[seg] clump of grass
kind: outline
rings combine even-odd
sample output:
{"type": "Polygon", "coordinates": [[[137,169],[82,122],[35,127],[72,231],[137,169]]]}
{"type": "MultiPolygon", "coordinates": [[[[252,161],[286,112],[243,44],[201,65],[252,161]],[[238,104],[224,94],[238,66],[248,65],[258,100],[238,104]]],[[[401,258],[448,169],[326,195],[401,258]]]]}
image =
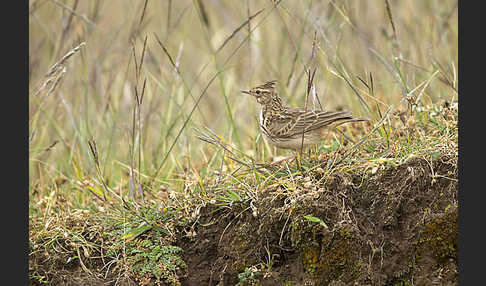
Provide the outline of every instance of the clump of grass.
{"type": "Polygon", "coordinates": [[[40,219],[32,218],[29,238],[31,247],[30,260],[30,278],[36,281],[52,281],[53,275],[76,262],[80,264],[83,270],[95,278],[108,278],[118,281],[121,277],[129,276],[135,279],[151,279],[162,280],[175,285],[179,284],[176,272],[184,269],[185,265],[181,258],[181,249],[173,245],[175,241],[176,227],[182,227],[189,222],[179,215],[178,210],[171,207],[160,208],[159,204],[136,209],[133,203],[126,203],[126,209],[104,209],[100,203],[98,211],[82,210],[71,211],[64,206],[62,201],[57,200],[55,204],[59,209],[55,217],[48,218],[45,222],[40,219]]]}

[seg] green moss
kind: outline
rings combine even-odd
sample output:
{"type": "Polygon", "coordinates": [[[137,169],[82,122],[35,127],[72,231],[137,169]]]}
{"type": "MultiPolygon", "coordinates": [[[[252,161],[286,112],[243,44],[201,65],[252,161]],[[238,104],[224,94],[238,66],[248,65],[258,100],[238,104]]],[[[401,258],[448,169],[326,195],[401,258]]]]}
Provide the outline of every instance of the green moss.
{"type": "Polygon", "coordinates": [[[355,239],[354,234],[350,228],[342,227],[339,232],[334,234],[334,238],[328,235],[322,240],[322,246],[320,267],[328,270],[329,274],[327,275],[330,281],[339,277],[344,273],[354,276],[359,268],[359,266],[356,261],[356,254],[355,249],[357,249],[356,244],[357,240],[355,239]]]}
{"type": "Polygon", "coordinates": [[[250,238],[251,236],[249,232],[251,226],[247,223],[244,223],[238,226],[238,234],[233,241],[233,246],[232,248],[235,252],[238,257],[235,261],[232,266],[236,271],[240,272],[244,272],[249,265],[249,264],[246,260],[241,254],[245,253],[248,248],[252,246],[248,243],[250,243],[250,238]]]}
{"type": "Polygon", "coordinates": [[[320,246],[318,245],[314,245],[311,243],[305,243],[307,244],[303,246],[302,251],[302,263],[304,266],[305,271],[312,276],[314,276],[318,271],[320,252],[320,246]]]}
{"type": "Polygon", "coordinates": [[[356,249],[360,249],[356,245],[357,241],[351,228],[344,227],[337,231],[323,235],[321,226],[316,225],[306,228],[301,224],[295,224],[295,231],[300,232],[300,238],[295,240],[300,242],[301,257],[305,272],[309,274],[312,279],[323,285],[333,280],[343,278],[347,280],[351,279],[359,273],[360,266],[357,262],[357,257],[356,249]]]}
{"type": "Polygon", "coordinates": [[[458,217],[458,211],[457,208],[455,210],[433,220],[425,225],[417,244],[417,249],[416,256],[419,263],[423,255],[430,253],[436,259],[438,267],[447,264],[450,259],[453,259],[456,264],[457,262],[458,225],[457,219],[458,217]]]}

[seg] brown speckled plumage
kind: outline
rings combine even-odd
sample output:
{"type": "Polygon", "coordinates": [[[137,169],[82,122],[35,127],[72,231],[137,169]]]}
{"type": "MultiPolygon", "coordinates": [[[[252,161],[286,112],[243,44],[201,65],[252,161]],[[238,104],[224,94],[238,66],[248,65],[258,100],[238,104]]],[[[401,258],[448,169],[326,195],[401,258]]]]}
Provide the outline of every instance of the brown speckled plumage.
{"type": "Polygon", "coordinates": [[[347,111],[336,111],[306,110],[302,108],[295,108],[283,106],[281,99],[275,91],[274,86],[276,81],[269,81],[264,84],[243,92],[254,96],[259,104],[261,104],[260,121],[260,128],[265,138],[271,143],[280,148],[297,150],[317,144],[323,136],[332,129],[341,124],[351,122],[365,121],[368,119],[358,118],[353,118],[351,112],[347,111]],[[302,145],[302,137],[304,133],[304,140],[302,145]]]}

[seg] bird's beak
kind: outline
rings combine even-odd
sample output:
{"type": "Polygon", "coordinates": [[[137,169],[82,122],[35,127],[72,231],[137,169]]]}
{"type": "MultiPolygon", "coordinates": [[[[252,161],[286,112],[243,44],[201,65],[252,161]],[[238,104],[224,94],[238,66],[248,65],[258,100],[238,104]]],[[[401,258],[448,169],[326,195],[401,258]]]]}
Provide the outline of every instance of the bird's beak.
{"type": "Polygon", "coordinates": [[[241,90],[241,92],[247,94],[251,94],[249,91],[245,90],[241,90]]]}

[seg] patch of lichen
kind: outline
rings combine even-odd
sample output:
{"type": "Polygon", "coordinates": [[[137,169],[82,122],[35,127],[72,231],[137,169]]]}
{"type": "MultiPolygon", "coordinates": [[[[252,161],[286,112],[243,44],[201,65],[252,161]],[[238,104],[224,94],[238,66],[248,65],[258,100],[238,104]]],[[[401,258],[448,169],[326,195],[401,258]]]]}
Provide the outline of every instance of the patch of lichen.
{"type": "Polygon", "coordinates": [[[458,209],[456,208],[455,210],[451,211],[444,215],[434,219],[425,225],[417,244],[416,258],[418,263],[420,263],[420,259],[427,253],[431,253],[436,260],[438,266],[442,266],[448,263],[452,259],[456,264],[457,262],[458,225],[458,209]]]}

